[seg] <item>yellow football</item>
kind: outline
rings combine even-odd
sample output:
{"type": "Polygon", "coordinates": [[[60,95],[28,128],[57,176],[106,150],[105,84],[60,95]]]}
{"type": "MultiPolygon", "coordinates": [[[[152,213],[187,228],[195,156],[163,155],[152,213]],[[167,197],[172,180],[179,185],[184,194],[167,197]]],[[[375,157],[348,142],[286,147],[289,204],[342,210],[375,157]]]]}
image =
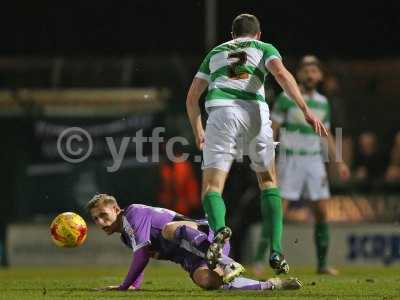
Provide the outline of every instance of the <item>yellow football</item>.
{"type": "Polygon", "coordinates": [[[50,231],[52,239],[55,244],[60,247],[76,247],[82,245],[86,238],[88,229],[86,223],[83,218],[79,215],[75,213],[71,212],[65,212],[58,215],[52,222],[50,226],[50,231]]]}

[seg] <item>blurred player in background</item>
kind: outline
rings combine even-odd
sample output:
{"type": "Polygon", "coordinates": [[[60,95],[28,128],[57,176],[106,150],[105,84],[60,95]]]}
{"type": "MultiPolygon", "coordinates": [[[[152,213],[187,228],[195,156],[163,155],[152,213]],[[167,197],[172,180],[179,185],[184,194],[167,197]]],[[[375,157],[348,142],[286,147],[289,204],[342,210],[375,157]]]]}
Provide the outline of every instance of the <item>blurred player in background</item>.
{"type": "MultiPolygon", "coordinates": [[[[336,164],[339,176],[343,180],[347,180],[350,175],[349,169],[343,161],[336,161],[336,146],[331,134],[322,140],[314,131],[312,127],[306,122],[300,109],[296,106],[296,102],[284,91],[277,99],[271,115],[275,135],[280,130],[280,154],[278,165],[279,180],[282,196],[286,200],[284,204],[285,212],[288,207],[288,201],[298,201],[302,198],[311,200],[310,204],[315,220],[315,240],[318,266],[317,273],[336,275],[338,271],[327,266],[327,258],[329,242],[329,233],[327,221],[327,209],[326,200],[330,197],[329,184],[325,167],[322,145],[327,145],[329,161],[336,164]]],[[[316,88],[323,78],[323,74],[319,60],[314,56],[306,56],[301,60],[297,75],[303,97],[315,115],[322,119],[326,128],[330,128],[330,108],[326,97],[317,92],[316,88]]],[[[256,259],[260,267],[268,241],[261,239],[256,259]]],[[[262,231],[268,230],[264,227],[262,231]]]]}
{"type": "Polygon", "coordinates": [[[213,237],[213,233],[205,220],[192,220],[171,210],[138,204],[131,204],[125,209],[121,209],[114,197],[106,194],[97,194],[89,202],[87,207],[95,223],[109,235],[117,232],[121,234],[121,240],[125,245],[133,250],[133,256],[129,271],[122,285],[102,288],[97,290],[118,290],[139,289],[142,282],[146,266],[151,258],[170,261],[180,264],[184,270],[188,272],[194,283],[204,289],[218,289],[261,290],[284,289],[297,289],[301,287],[301,282],[294,278],[286,279],[273,278],[266,281],[259,281],[239,276],[244,269],[241,265],[228,257],[229,251],[229,242],[224,246],[222,255],[215,270],[210,270],[204,258],[207,249],[213,237]]]}
{"type": "Polygon", "coordinates": [[[190,87],[186,102],[188,114],[198,148],[203,151],[203,180],[202,193],[203,207],[207,215],[210,226],[216,233],[214,240],[207,252],[207,259],[212,269],[225,242],[231,235],[231,231],[225,224],[226,209],[222,195],[225,182],[233,160],[248,154],[253,169],[256,173],[261,191],[261,206],[264,226],[269,229],[265,233],[264,238],[270,241],[271,253],[269,260],[270,265],[278,273],[288,273],[289,267],[282,254],[281,240],[282,234],[282,202],[276,179],[274,157],[274,145],[268,106],[265,97],[264,84],[266,75],[271,73],[280,85],[295,102],[307,122],[319,135],[326,134],[326,130],[321,122],[307,106],[294,78],[282,63],[281,56],[275,46],[260,41],[261,34],[259,21],[254,15],[243,14],[234,18],[232,26],[232,40],[222,44],[211,50],[202,63],[190,87]],[[199,100],[208,85],[208,90],[205,105],[209,114],[205,133],[201,120],[199,100]]]}

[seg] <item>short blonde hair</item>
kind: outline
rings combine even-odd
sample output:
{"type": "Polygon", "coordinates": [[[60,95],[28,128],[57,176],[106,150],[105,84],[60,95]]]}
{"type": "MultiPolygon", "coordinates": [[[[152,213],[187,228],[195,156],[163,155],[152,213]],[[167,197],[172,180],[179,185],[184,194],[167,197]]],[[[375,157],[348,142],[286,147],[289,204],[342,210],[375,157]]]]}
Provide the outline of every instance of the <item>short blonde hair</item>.
{"type": "Polygon", "coordinates": [[[93,196],[91,200],[87,203],[86,208],[89,211],[95,207],[105,204],[113,204],[118,205],[117,201],[116,201],[115,197],[112,196],[107,194],[97,194],[93,196]]]}

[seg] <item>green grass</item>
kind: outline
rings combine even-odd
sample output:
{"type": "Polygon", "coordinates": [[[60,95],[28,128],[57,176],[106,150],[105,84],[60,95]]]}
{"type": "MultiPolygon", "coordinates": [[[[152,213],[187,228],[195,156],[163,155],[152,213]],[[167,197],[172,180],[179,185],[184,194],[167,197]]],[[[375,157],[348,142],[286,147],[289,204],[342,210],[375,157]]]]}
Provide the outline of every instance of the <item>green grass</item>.
{"type": "Polygon", "coordinates": [[[96,287],[117,284],[123,279],[126,269],[119,267],[69,267],[11,268],[0,271],[0,299],[15,300],[27,299],[31,300],[40,299],[80,299],[84,300],[97,299],[143,299],[147,300],[156,299],[172,299],[176,300],[183,299],[217,299],[222,300],[227,299],[231,300],[264,298],[271,299],[383,299],[400,299],[400,267],[385,268],[381,267],[351,267],[343,268],[341,275],[335,278],[324,276],[316,276],[310,268],[297,268],[292,272],[292,276],[296,276],[302,279],[304,283],[304,288],[298,291],[246,292],[228,291],[203,291],[195,286],[184,272],[174,265],[163,266],[153,265],[147,269],[142,291],[116,292],[95,292],[90,290],[96,287]]]}

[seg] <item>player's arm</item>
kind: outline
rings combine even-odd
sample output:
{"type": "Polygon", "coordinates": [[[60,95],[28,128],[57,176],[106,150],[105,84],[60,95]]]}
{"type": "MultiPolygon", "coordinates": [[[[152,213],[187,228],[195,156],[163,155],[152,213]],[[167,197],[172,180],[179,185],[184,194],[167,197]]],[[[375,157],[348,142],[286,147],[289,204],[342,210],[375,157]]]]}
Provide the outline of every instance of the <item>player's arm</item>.
{"type": "Polygon", "coordinates": [[[204,131],[201,119],[201,113],[199,103],[200,98],[203,93],[208,85],[208,81],[199,77],[195,77],[193,80],[187,95],[186,103],[187,113],[195,138],[197,147],[202,150],[204,142],[204,131]]]}
{"type": "Polygon", "coordinates": [[[336,144],[332,134],[329,134],[328,136],[324,138],[328,146],[328,151],[329,161],[332,162],[336,162],[337,168],[338,172],[339,175],[342,180],[348,180],[350,176],[350,171],[347,165],[344,161],[338,161],[337,163],[336,160],[337,155],[336,150],[336,144]]]}
{"type": "Polygon", "coordinates": [[[118,290],[128,290],[131,286],[137,289],[139,288],[143,279],[143,274],[144,270],[148,263],[151,256],[148,246],[144,246],[134,252],[131,264],[128,273],[125,278],[124,282],[119,286],[118,290]]]}
{"type": "Polygon", "coordinates": [[[151,256],[148,246],[146,246],[139,249],[134,252],[131,264],[128,273],[125,278],[122,284],[118,286],[110,286],[103,288],[96,289],[100,291],[122,290],[120,291],[130,290],[134,290],[139,289],[143,279],[144,270],[148,263],[151,256]]]}
{"type": "Polygon", "coordinates": [[[323,124],[313,113],[308,107],[303,98],[299,88],[292,74],[285,67],[280,59],[270,59],[266,65],[268,69],[273,75],[279,84],[289,97],[294,100],[303,113],[306,121],[309,123],[320,136],[327,136],[328,132],[323,124]]]}

